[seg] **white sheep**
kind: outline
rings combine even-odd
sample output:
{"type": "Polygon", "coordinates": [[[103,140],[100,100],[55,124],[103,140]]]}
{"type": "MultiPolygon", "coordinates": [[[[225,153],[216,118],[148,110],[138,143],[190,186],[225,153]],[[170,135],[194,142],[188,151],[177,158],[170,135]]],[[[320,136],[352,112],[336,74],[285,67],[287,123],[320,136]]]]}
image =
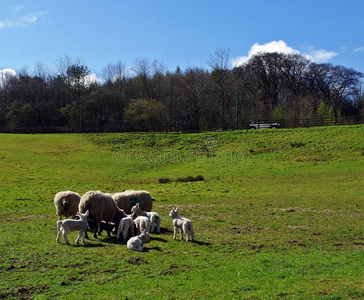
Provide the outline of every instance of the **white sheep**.
{"type": "Polygon", "coordinates": [[[68,232],[77,230],[79,231],[77,239],[76,238],[75,243],[78,244],[80,237],[81,239],[83,244],[84,242],[84,235],[87,228],[87,218],[89,214],[89,211],[87,211],[83,214],[77,214],[77,216],[81,218],[77,220],[72,219],[60,220],[57,221],[57,236],[56,240],[58,243],[61,233],[67,245],[70,245],[69,240],[68,242],[67,236],[68,232]]]}
{"type": "Polygon", "coordinates": [[[136,205],[132,207],[131,212],[137,214],[137,216],[145,216],[149,218],[151,223],[151,227],[150,232],[154,232],[155,228],[158,234],[160,231],[161,218],[159,214],[155,212],[149,212],[143,211],[140,207],[138,202],[136,205]]]}
{"type": "Polygon", "coordinates": [[[145,191],[125,190],[127,191],[112,194],[112,197],[116,203],[119,208],[123,210],[128,214],[132,213],[131,212],[131,208],[138,203],[139,203],[142,210],[147,211],[151,211],[154,198],[152,198],[149,192],[145,191]]]}
{"type": "Polygon", "coordinates": [[[150,228],[151,224],[150,219],[148,217],[144,216],[138,216],[134,221],[135,225],[139,234],[140,232],[141,234],[142,230],[146,230],[149,233],[150,228]]]}
{"type": "Polygon", "coordinates": [[[133,238],[134,234],[134,221],[132,217],[131,216],[127,216],[120,221],[118,228],[117,239],[120,239],[121,234],[123,234],[123,238],[125,241],[128,235],[129,227],[131,230],[131,234],[133,238]]]}
{"type": "Polygon", "coordinates": [[[71,191],[61,191],[56,194],[54,198],[54,203],[56,210],[56,214],[59,218],[59,220],[62,220],[62,215],[66,218],[70,217],[70,216],[74,219],[78,211],[79,202],[81,197],[78,193],[71,191]]]}
{"type": "MultiPolygon", "coordinates": [[[[101,221],[105,221],[107,223],[112,222],[117,227],[121,219],[127,216],[124,212],[118,208],[115,202],[112,197],[105,194],[99,191],[89,191],[81,197],[79,205],[79,211],[82,213],[89,209],[89,219],[96,222],[99,226],[98,227],[100,228],[101,221]]],[[[96,238],[97,226],[94,226],[94,237],[96,238]]],[[[110,230],[108,230],[108,234],[110,237],[110,230]]]]}
{"type": "Polygon", "coordinates": [[[182,240],[183,238],[183,231],[186,235],[186,242],[188,242],[190,237],[193,242],[194,238],[194,232],[193,225],[192,221],[186,218],[180,217],[178,214],[178,206],[175,210],[174,206],[169,214],[169,216],[173,218],[174,234],[173,239],[176,239],[176,236],[178,228],[180,228],[180,235],[182,240]]]}
{"type": "Polygon", "coordinates": [[[133,237],[128,240],[127,243],[127,248],[133,250],[142,252],[144,249],[143,243],[147,242],[150,240],[149,233],[145,230],[143,230],[141,234],[138,236],[133,237]]]}

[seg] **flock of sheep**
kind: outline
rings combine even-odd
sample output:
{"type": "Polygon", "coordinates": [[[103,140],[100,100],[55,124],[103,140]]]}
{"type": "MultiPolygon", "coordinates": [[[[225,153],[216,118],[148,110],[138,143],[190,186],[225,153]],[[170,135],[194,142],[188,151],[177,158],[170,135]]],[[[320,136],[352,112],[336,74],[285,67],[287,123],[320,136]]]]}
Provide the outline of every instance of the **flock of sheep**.
{"type": "MultiPolygon", "coordinates": [[[[126,191],[112,194],[104,193],[97,191],[88,191],[81,197],[78,193],[71,191],[63,191],[56,194],[54,200],[54,204],[56,208],[56,213],[59,218],[57,222],[57,243],[62,234],[66,244],[70,244],[67,238],[68,231],[78,231],[78,236],[75,242],[77,245],[80,239],[84,244],[84,237],[88,238],[87,231],[93,232],[95,239],[102,230],[106,230],[109,237],[111,232],[115,232],[118,240],[122,238],[127,241],[127,248],[136,251],[144,251],[144,246],[142,245],[150,240],[149,232],[160,232],[161,216],[155,212],[151,212],[154,199],[153,199],[148,191],[142,191],[126,190],[126,191]],[[73,219],[66,219],[71,216],[73,219]],[[63,216],[66,220],[61,220],[63,216]],[[134,235],[136,230],[138,235],[134,235]]],[[[191,220],[178,216],[178,207],[172,209],[169,215],[173,220],[174,234],[173,239],[176,239],[177,230],[180,229],[181,240],[184,232],[186,235],[186,241],[194,240],[194,232],[191,220]]]]}

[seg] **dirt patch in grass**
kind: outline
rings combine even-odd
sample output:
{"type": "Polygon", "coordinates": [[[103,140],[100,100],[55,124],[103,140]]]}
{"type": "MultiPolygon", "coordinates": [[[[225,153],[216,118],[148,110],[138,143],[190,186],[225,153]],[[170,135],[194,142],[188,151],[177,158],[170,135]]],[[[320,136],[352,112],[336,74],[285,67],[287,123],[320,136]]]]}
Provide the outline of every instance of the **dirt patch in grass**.
{"type": "Polygon", "coordinates": [[[287,208],[281,208],[280,210],[283,212],[304,212],[317,213],[321,213],[328,214],[333,213],[336,211],[330,210],[317,210],[309,208],[290,207],[289,207],[287,208]]]}

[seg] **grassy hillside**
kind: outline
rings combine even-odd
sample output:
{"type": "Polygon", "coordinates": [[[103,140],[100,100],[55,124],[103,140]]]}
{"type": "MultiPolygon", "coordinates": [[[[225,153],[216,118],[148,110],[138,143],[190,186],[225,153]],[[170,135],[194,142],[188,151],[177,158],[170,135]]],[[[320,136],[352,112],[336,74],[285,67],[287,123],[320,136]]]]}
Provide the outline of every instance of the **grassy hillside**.
{"type": "MultiPolygon", "coordinates": [[[[0,298],[24,298],[47,299],[54,297],[69,299],[94,297],[98,299],[266,299],[275,298],[298,299],[357,299],[364,297],[363,232],[364,125],[286,130],[266,130],[193,134],[116,134],[0,135],[1,184],[0,189],[0,298]],[[98,239],[92,239],[84,246],[68,246],[56,243],[56,219],[53,198],[56,192],[70,189],[82,194],[88,190],[119,191],[130,189],[148,189],[156,199],[153,209],[162,216],[162,234],[153,235],[146,252],[136,253],[126,249],[125,242],[119,242],[104,235],[98,239]],[[193,220],[196,233],[196,243],[172,241],[172,221],[167,216],[173,204],[180,206],[180,214],[193,220]],[[181,182],[189,177],[202,176],[204,180],[181,182]]],[[[68,237],[73,244],[77,234],[72,232],[68,237]]]]}

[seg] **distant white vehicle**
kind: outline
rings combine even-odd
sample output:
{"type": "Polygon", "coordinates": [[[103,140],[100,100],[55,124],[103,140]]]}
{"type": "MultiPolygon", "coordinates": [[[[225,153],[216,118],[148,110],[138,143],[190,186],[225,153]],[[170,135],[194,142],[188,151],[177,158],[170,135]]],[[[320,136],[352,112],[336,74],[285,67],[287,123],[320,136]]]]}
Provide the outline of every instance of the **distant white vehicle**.
{"type": "Polygon", "coordinates": [[[271,128],[279,128],[282,126],[278,123],[276,122],[269,122],[265,120],[251,120],[249,124],[249,129],[254,129],[271,128]]]}

